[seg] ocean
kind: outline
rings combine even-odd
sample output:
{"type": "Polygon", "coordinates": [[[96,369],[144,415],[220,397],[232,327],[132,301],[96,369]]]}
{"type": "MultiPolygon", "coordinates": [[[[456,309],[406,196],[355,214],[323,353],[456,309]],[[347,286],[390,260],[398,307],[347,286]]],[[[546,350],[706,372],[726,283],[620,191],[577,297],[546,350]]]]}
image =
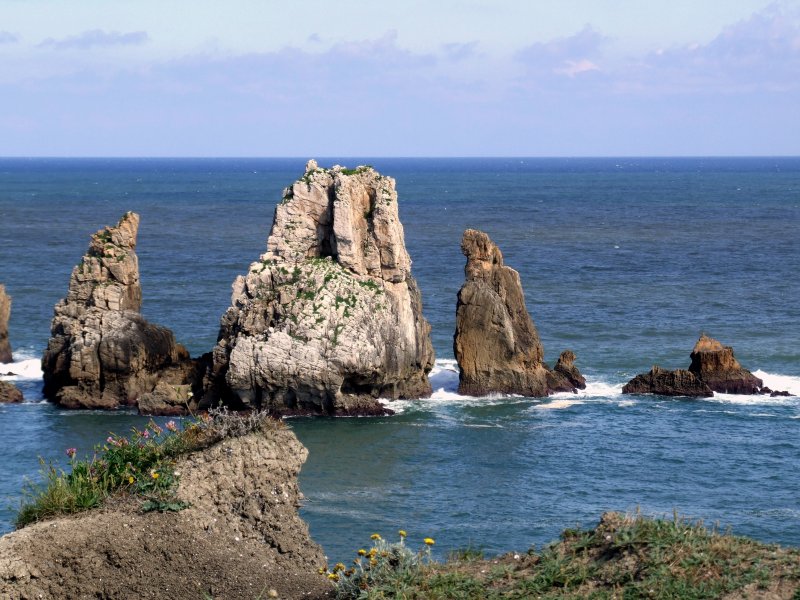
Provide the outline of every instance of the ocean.
{"type": "MultiPolygon", "coordinates": [[[[331,560],[346,560],[376,532],[392,540],[400,528],[408,531],[411,545],[433,536],[437,555],[472,544],[490,554],[545,545],[567,527],[593,525],[604,510],[639,510],[648,515],[684,514],[764,541],[800,545],[800,158],[567,158],[426,159],[316,157],[321,166],[369,164],[397,180],[400,214],[437,354],[431,399],[392,403],[398,414],[386,418],[292,419],[287,422],[311,452],[299,480],[306,499],[301,513],[331,560]],[[468,398],[457,395],[457,372],[452,349],[456,294],[463,280],[462,232],[469,227],[486,231],[503,251],[506,263],[520,272],[527,302],[551,366],[563,349],[572,349],[588,382],[586,391],[543,399],[499,396],[468,398]],[[793,398],[717,396],[698,400],[621,395],[622,384],[654,365],[686,369],[693,344],[702,331],[735,348],[737,359],[774,389],[791,391],[793,398]]],[[[146,319],[171,328],[195,356],[210,349],[216,341],[219,319],[229,303],[231,282],[263,252],[280,191],[303,174],[306,159],[18,159],[0,159],[0,278],[13,298],[10,334],[15,360],[0,369],[25,392],[25,404],[0,406],[0,533],[10,531],[25,481],[36,480],[41,460],[65,466],[64,448],[75,447],[85,455],[111,431],[123,433],[147,420],[127,412],[72,412],[42,401],[39,359],[48,339],[53,306],[66,292],[70,271],[86,250],[90,234],[132,210],[141,214],[138,248],[146,319]]]]}

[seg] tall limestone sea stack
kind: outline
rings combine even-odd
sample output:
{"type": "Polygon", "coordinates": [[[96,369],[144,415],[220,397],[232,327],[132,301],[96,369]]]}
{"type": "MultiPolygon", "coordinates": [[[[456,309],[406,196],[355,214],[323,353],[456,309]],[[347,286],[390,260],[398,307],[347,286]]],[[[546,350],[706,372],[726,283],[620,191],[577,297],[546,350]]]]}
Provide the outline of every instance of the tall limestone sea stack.
{"type": "Polygon", "coordinates": [[[544,362],[544,351],[535,326],[526,308],[521,282],[518,272],[504,264],[501,251],[484,232],[468,229],[463,235],[461,249],[467,260],[465,268],[466,281],[458,293],[454,342],[454,352],[460,369],[459,393],[478,396],[494,392],[520,394],[525,396],[542,397],[554,392],[571,391],[585,388],[585,381],[574,364],[575,356],[570,350],[561,354],[556,369],[550,370],[544,362]]]}
{"type": "Polygon", "coordinates": [[[8,322],[10,317],[11,305],[11,297],[6,293],[4,285],[0,284],[0,363],[8,363],[12,362],[12,353],[8,333],[8,322]]]}
{"type": "Polygon", "coordinates": [[[398,201],[394,179],[381,175],[370,167],[321,169],[311,160],[303,177],[284,191],[284,197],[275,212],[266,253],[233,283],[232,305],[222,318],[218,343],[213,352],[213,374],[221,391],[227,390],[231,400],[285,414],[382,414],[387,412],[377,398],[394,399],[424,397],[432,392],[427,375],[434,361],[429,324],[423,316],[420,292],[411,274],[411,261],[405,247],[403,228],[398,216],[398,201]]]}
{"type": "Polygon", "coordinates": [[[47,398],[69,408],[114,408],[138,403],[140,396],[153,391],[159,381],[165,379],[177,385],[185,382],[185,368],[190,358],[185,348],[176,343],[171,330],[147,322],[139,313],[142,299],[137,258],[135,251],[139,220],[138,214],[127,212],[116,226],[104,228],[93,235],[87,253],[72,271],[67,296],[56,304],[51,325],[51,337],[42,360],[44,376],[44,393],[47,398]]]}

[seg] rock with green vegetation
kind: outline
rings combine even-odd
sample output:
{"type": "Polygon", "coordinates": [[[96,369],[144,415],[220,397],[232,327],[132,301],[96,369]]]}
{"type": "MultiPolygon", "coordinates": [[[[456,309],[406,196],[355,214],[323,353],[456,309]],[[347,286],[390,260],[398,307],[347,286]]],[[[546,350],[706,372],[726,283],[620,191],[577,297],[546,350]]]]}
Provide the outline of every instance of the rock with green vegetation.
{"type": "Polygon", "coordinates": [[[170,435],[152,424],[129,440],[112,436],[102,460],[88,464],[77,459],[75,449],[70,449],[73,467],[69,474],[51,479],[46,505],[40,500],[38,508],[47,508],[83,481],[86,487],[94,474],[97,485],[121,474],[112,470],[112,456],[125,458],[117,466],[125,470],[118,490],[101,490],[107,496],[97,507],[66,516],[48,515],[0,538],[0,598],[169,598],[173,600],[324,597],[331,585],[318,571],[326,562],[321,548],[310,538],[308,528],[297,513],[302,498],[296,478],[309,453],[287,427],[263,414],[220,415],[170,435]],[[172,482],[171,497],[143,500],[167,477],[172,482]]]}
{"type": "Polygon", "coordinates": [[[120,406],[136,406],[139,396],[153,391],[160,380],[178,385],[187,383],[193,366],[185,348],[176,342],[170,330],[148,322],[139,313],[142,299],[137,257],[135,251],[139,220],[138,214],[127,212],[116,226],[104,228],[93,235],[87,253],[72,271],[67,296],[56,304],[51,325],[51,335],[42,360],[44,379],[44,393],[47,398],[67,408],[116,408],[120,406]]]}
{"type": "Polygon", "coordinates": [[[8,363],[12,362],[12,352],[8,334],[8,322],[10,317],[11,307],[11,297],[6,293],[5,286],[0,283],[0,363],[8,363]]]}
{"type": "Polygon", "coordinates": [[[562,353],[557,370],[551,370],[544,362],[544,351],[536,328],[527,310],[520,278],[517,271],[505,265],[501,251],[488,235],[480,231],[469,229],[463,235],[461,249],[467,260],[465,271],[466,280],[458,293],[454,342],[454,352],[459,365],[459,393],[476,396],[481,396],[496,392],[541,397],[556,392],[571,392],[585,387],[585,381],[574,364],[575,355],[569,351],[562,353]]]}
{"type": "Polygon", "coordinates": [[[427,560],[425,550],[414,555],[396,550],[382,559],[380,553],[370,560],[372,549],[349,570],[335,569],[336,598],[343,600],[390,598],[455,600],[530,599],[655,599],[796,600],[800,595],[800,551],[721,533],[677,516],[671,519],[652,519],[637,515],[605,513],[594,530],[564,530],[561,540],[537,552],[533,549],[488,558],[472,549],[453,553],[448,561],[443,563],[427,560]]]}
{"type": "Polygon", "coordinates": [[[431,394],[427,375],[434,361],[429,324],[423,316],[420,292],[411,274],[411,261],[405,247],[394,181],[369,167],[322,169],[310,160],[303,177],[284,191],[283,201],[277,206],[265,254],[233,283],[232,305],[222,318],[219,339],[213,353],[213,376],[230,403],[266,408],[282,414],[384,414],[386,410],[378,399],[416,398],[431,394]]]}

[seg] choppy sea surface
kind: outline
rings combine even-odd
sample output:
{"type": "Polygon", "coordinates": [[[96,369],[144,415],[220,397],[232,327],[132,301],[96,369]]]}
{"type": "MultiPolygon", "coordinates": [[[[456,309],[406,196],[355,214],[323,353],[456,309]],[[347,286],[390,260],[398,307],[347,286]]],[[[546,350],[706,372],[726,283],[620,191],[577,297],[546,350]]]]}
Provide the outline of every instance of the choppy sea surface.
{"type": "MultiPolygon", "coordinates": [[[[637,510],[658,516],[676,511],[765,541],[800,544],[800,158],[439,159],[321,158],[322,166],[370,164],[397,180],[401,217],[437,353],[431,399],[394,403],[395,417],[364,419],[294,419],[288,422],[311,453],[299,479],[306,499],[302,515],[331,559],[345,560],[376,531],[392,539],[397,529],[407,529],[412,545],[431,535],[440,554],[471,544],[492,553],[544,545],[566,527],[593,525],[603,510],[637,510]],[[467,226],[485,230],[502,249],[507,264],[520,271],[527,302],[551,365],[562,349],[572,348],[589,383],[585,391],[542,399],[511,397],[468,398],[457,395],[457,371],[452,352],[456,293],[464,277],[459,238],[467,226]],[[717,396],[699,400],[620,395],[624,382],[653,365],[687,368],[692,346],[702,331],[734,347],[738,359],[772,388],[791,391],[792,398],[717,396]]],[[[138,249],[146,318],[170,328],[195,356],[212,348],[233,281],[263,251],[280,191],[303,173],[305,159],[0,159],[0,280],[14,298],[10,328],[15,363],[0,365],[0,373],[24,390],[26,404],[0,407],[0,532],[10,531],[25,479],[37,479],[40,458],[63,465],[67,446],[86,454],[111,431],[123,433],[146,420],[128,412],[70,412],[42,402],[39,358],[47,342],[53,306],[65,293],[71,269],[85,252],[90,234],[132,209],[141,215],[138,249]]]]}

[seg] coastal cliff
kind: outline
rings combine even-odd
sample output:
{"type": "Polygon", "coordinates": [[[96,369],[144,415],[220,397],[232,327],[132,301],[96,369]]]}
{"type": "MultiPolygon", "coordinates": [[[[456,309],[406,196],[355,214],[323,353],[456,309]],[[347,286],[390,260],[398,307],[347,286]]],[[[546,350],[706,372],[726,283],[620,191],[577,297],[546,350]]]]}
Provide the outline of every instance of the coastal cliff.
{"type": "Polygon", "coordinates": [[[411,273],[411,261],[405,247],[403,228],[398,215],[398,199],[394,181],[369,167],[321,169],[311,160],[303,177],[285,190],[283,199],[276,209],[265,253],[233,285],[231,306],[222,318],[219,339],[213,353],[213,375],[217,390],[227,391],[231,402],[284,414],[383,414],[387,411],[377,399],[415,398],[430,395],[431,389],[427,375],[433,365],[434,355],[430,338],[430,326],[422,313],[421,294],[411,273]]]}
{"type": "Polygon", "coordinates": [[[330,587],[317,570],[326,563],[321,548],[310,539],[307,526],[296,513],[302,497],[296,479],[308,453],[290,430],[275,422],[239,437],[226,437],[209,447],[178,459],[174,470],[180,477],[176,498],[191,505],[180,512],[142,512],[136,498],[114,497],[95,510],[32,524],[0,538],[0,598],[170,598],[176,600],[212,597],[216,600],[265,597],[267,590],[275,590],[281,598],[321,597],[330,587]]]}
{"type": "Polygon", "coordinates": [[[575,355],[568,351],[562,354],[556,370],[550,370],[544,362],[544,351],[536,328],[526,308],[523,290],[518,272],[504,264],[502,253],[486,233],[468,228],[464,233],[461,245],[462,252],[467,258],[465,269],[465,282],[458,293],[454,342],[454,351],[459,367],[459,393],[476,396],[497,392],[536,397],[546,396],[551,393],[585,388],[585,382],[574,364],[575,355]]]}
{"type": "Polygon", "coordinates": [[[187,350],[176,342],[170,330],[148,322],[139,314],[142,299],[137,256],[135,251],[139,220],[138,214],[127,212],[115,227],[106,227],[93,235],[87,252],[71,274],[67,296],[56,304],[51,325],[51,335],[42,360],[45,397],[67,408],[101,408],[108,409],[137,404],[142,395],[153,391],[160,380],[177,385],[189,383],[188,374],[192,367],[187,350]]]}

